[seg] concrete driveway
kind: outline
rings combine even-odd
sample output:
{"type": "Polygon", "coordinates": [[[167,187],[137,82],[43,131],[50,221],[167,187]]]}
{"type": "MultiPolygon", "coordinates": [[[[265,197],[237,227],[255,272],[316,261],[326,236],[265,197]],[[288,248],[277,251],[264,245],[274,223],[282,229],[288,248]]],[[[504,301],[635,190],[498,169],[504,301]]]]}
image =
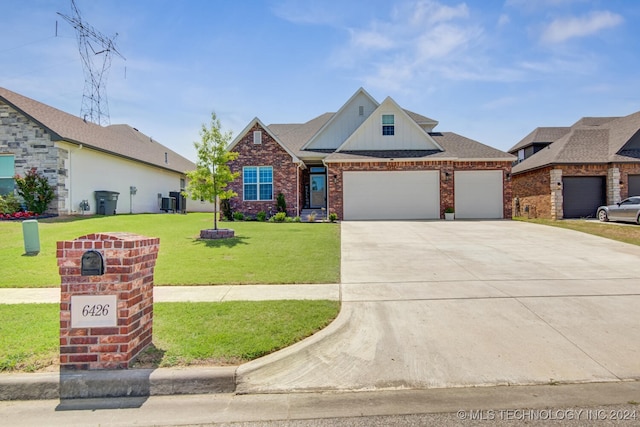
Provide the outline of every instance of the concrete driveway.
{"type": "Polygon", "coordinates": [[[342,222],[342,311],[336,320],[325,330],[289,348],[241,366],[238,370],[238,392],[260,392],[424,388],[618,381],[640,379],[640,248],[568,230],[512,221],[436,221],[428,222],[342,222]]]}

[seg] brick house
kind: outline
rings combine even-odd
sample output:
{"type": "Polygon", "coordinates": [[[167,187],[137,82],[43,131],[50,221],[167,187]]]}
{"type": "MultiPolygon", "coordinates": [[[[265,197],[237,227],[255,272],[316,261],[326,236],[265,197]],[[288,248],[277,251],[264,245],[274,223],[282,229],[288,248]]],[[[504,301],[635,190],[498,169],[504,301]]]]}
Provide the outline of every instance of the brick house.
{"type": "Polygon", "coordinates": [[[623,117],[584,117],[569,127],[537,128],[508,151],[518,157],[518,164],[513,167],[512,180],[514,203],[519,205],[521,215],[551,219],[595,217],[597,206],[616,203],[629,196],[640,195],[640,112],[623,117]]]}
{"type": "Polygon", "coordinates": [[[451,132],[434,132],[437,121],[401,108],[390,96],[380,104],[361,87],[336,113],[325,113],[303,124],[274,124],[267,126],[258,118],[253,119],[229,146],[227,150],[239,152],[238,159],[229,163],[232,170],[240,173],[240,178],[229,185],[239,195],[230,200],[233,211],[254,215],[261,211],[274,213],[277,195],[282,192],[286,202],[288,215],[305,217],[307,213],[315,211],[318,216],[336,212],[339,219],[353,220],[410,219],[441,219],[447,207],[455,208],[456,218],[510,218],[512,209],[510,174],[514,156],[451,132]]]}
{"type": "MultiPolygon", "coordinates": [[[[118,193],[117,212],[136,213],[161,211],[162,198],[168,198],[170,192],[179,192],[185,185],[185,171],[195,169],[195,164],[130,126],[122,124],[103,127],[0,87],[0,195],[15,191],[14,174],[23,175],[32,168],[43,174],[54,188],[56,196],[47,212],[63,215],[79,213],[97,213],[98,209],[94,192],[107,190],[118,193]],[[86,206],[82,201],[88,201],[89,211],[81,210],[81,206],[86,206]]],[[[194,202],[188,204],[191,211],[213,211],[213,204],[194,202]]]]}

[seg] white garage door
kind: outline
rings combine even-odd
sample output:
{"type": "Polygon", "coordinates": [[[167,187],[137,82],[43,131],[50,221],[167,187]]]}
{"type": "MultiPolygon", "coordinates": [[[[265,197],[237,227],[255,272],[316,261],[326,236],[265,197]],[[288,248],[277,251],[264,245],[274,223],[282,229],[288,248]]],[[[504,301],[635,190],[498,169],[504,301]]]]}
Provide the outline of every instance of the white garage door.
{"type": "Polygon", "coordinates": [[[492,219],[503,218],[503,173],[500,169],[495,171],[456,171],[454,176],[455,178],[455,217],[462,219],[492,219]]]}
{"type": "Polygon", "coordinates": [[[380,171],[378,172],[344,172],[343,176],[344,182],[343,192],[344,212],[344,219],[351,220],[439,219],[439,171],[404,171],[400,172],[380,171]]]}

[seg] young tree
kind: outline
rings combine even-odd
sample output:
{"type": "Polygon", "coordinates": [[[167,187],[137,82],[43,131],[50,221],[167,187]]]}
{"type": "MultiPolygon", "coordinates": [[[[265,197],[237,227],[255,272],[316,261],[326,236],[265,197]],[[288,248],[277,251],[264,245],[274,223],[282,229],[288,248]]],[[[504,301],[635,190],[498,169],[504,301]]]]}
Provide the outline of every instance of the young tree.
{"type": "Polygon", "coordinates": [[[239,176],[238,172],[232,173],[227,163],[238,158],[238,153],[225,151],[232,138],[231,131],[223,133],[221,129],[221,122],[213,111],[208,129],[204,123],[200,132],[202,142],[194,142],[198,157],[195,170],[186,172],[188,180],[186,192],[193,200],[204,200],[214,203],[214,229],[217,230],[218,202],[238,195],[231,190],[227,189],[227,185],[239,176]]]}

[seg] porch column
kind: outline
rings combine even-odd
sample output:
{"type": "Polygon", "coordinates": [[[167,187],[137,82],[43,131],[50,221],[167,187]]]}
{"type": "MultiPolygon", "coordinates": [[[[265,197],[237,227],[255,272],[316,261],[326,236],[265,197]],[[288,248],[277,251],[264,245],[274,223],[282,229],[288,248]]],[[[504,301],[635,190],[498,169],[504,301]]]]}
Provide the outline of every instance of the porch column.
{"type": "Polygon", "coordinates": [[[551,219],[556,220],[563,218],[563,200],[562,169],[552,169],[550,172],[550,177],[551,215],[551,219]]]}
{"type": "Polygon", "coordinates": [[[615,167],[610,167],[607,172],[607,181],[606,190],[607,204],[614,204],[620,202],[621,200],[620,184],[621,176],[619,168],[615,167]]]}

